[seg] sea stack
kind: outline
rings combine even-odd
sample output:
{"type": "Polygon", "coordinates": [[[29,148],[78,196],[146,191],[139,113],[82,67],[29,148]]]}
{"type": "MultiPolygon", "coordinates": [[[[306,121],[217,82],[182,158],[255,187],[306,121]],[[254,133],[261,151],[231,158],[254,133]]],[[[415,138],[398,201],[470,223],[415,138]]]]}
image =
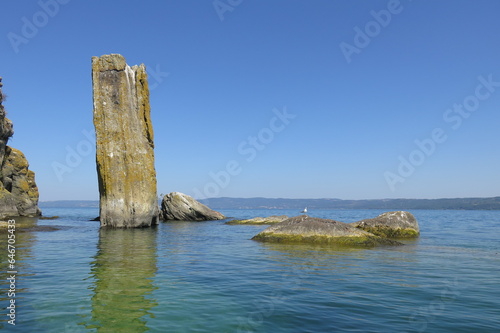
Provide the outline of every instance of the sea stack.
{"type": "Polygon", "coordinates": [[[20,216],[30,216],[32,217],[42,215],[38,205],[39,194],[35,179],[35,173],[29,169],[28,161],[22,152],[7,145],[9,138],[14,134],[12,122],[6,116],[6,112],[3,105],[4,96],[2,90],[2,79],[0,76],[0,218],[20,216]]]}
{"type": "Polygon", "coordinates": [[[93,104],[93,119],[96,132],[96,158],[100,197],[100,215],[101,227],[147,227],[158,223],[159,212],[158,207],[156,174],[154,164],[154,153],[153,130],[150,114],[149,93],[146,70],[143,64],[131,67],[127,65],[124,57],[118,54],[112,54],[92,58],[93,104]]]}

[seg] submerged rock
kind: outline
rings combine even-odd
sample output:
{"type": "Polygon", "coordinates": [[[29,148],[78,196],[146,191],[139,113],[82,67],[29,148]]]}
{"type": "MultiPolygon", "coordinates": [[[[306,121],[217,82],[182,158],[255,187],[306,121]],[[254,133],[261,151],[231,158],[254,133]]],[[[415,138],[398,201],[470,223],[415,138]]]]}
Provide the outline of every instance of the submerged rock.
{"type": "Polygon", "coordinates": [[[94,114],[94,124],[96,131],[96,158],[100,197],[100,216],[101,226],[122,227],[145,227],[158,223],[157,184],[154,163],[154,154],[153,131],[150,114],[149,93],[146,70],[144,65],[129,67],[126,63],[124,57],[118,54],[112,54],[92,58],[92,71],[94,114]]]}
{"type": "Polygon", "coordinates": [[[198,221],[217,220],[225,219],[224,215],[207,207],[188,195],[178,192],[173,192],[164,196],[161,203],[161,219],[164,220],[198,221]]]}
{"type": "Polygon", "coordinates": [[[394,211],[392,212],[388,212],[371,219],[365,219],[357,222],[351,223],[352,226],[382,237],[395,238],[414,238],[419,236],[420,232],[418,223],[415,217],[411,213],[404,211],[394,211]]]}
{"type": "Polygon", "coordinates": [[[274,224],[282,222],[290,217],[283,215],[278,216],[276,215],[271,215],[273,216],[265,217],[257,217],[249,219],[239,220],[232,220],[225,223],[228,224],[238,224],[257,225],[274,224]]]}
{"type": "MultiPolygon", "coordinates": [[[[44,231],[54,231],[62,229],[66,227],[55,225],[38,225],[39,217],[30,217],[22,216],[24,217],[15,216],[15,232],[21,232],[44,231]]],[[[8,230],[13,230],[8,227],[13,223],[9,223],[9,221],[0,221],[0,233],[5,232],[8,230]]]]}
{"type": "Polygon", "coordinates": [[[0,78],[0,217],[27,216],[40,216],[41,212],[38,206],[39,193],[35,180],[35,175],[33,171],[29,170],[29,165],[25,156],[21,151],[7,146],[8,140],[14,134],[12,122],[6,118],[6,113],[2,104],[4,97],[2,90],[1,76],[0,78]]]}
{"type": "Polygon", "coordinates": [[[380,237],[354,227],[346,223],[333,220],[310,217],[306,215],[303,215],[290,218],[278,224],[269,227],[252,238],[253,240],[286,243],[312,243],[362,247],[372,247],[378,245],[401,245],[401,243],[380,237]]]}
{"type": "Polygon", "coordinates": [[[41,216],[40,215],[39,220],[55,220],[61,218],[58,216],[41,216]]]}

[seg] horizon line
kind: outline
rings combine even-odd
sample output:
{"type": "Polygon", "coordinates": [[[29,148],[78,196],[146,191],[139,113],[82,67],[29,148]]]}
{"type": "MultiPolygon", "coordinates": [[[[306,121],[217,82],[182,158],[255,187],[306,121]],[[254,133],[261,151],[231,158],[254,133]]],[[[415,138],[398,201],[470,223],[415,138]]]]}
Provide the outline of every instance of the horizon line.
{"type": "MultiPolygon", "coordinates": [[[[329,198],[295,198],[273,197],[259,197],[261,196],[253,197],[217,197],[197,199],[195,198],[198,201],[204,200],[221,199],[261,199],[284,200],[327,200],[350,201],[362,201],[385,200],[446,200],[451,199],[455,200],[458,199],[487,199],[500,198],[500,195],[496,196],[478,197],[451,197],[429,198],[390,198],[368,199],[351,199],[329,198]]],[[[40,200],[39,202],[72,201],[98,201],[101,199],[57,199],[53,200],[40,200]]]]}

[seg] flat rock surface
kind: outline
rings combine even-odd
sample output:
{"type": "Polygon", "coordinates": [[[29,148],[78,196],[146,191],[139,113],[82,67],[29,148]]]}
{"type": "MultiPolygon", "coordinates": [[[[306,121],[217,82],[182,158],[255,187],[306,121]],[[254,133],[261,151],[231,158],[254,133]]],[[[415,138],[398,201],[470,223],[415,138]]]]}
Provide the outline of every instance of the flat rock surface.
{"type": "Polygon", "coordinates": [[[237,220],[232,220],[225,223],[227,224],[246,224],[253,225],[274,224],[279,223],[289,218],[288,216],[284,215],[271,215],[273,216],[265,217],[257,217],[249,219],[237,220]]]}
{"type": "Polygon", "coordinates": [[[153,130],[150,113],[149,92],[146,69],[144,65],[130,67],[126,63],[124,57],[118,54],[112,54],[92,58],[92,72],[94,115],[93,119],[96,132],[96,159],[100,198],[100,216],[101,226],[114,227],[141,227],[150,226],[158,222],[158,210],[156,172],[154,162],[154,149],[153,130]]]}
{"type": "MultiPolygon", "coordinates": [[[[13,229],[15,233],[19,232],[38,231],[54,231],[63,229],[68,227],[66,227],[55,225],[38,225],[37,222],[38,218],[22,217],[15,217],[15,228],[13,229]]],[[[13,225],[7,221],[9,220],[0,220],[0,234],[8,232],[8,230],[12,230],[12,227],[9,227],[9,225],[13,225]]]]}
{"type": "Polygon", "coordinates": [[[12,122],[6,116],[6,111],[3,105],[4,95],[2,91],[2,79],[0,76],[0,217],[3,218],[11,216],[37,216],[41,214],[38,204],[39,195],[38,188],[35,182],[35,175],[33,171],[29,169],[29,164],[25,156],[22,152],[7,145],[9,140],[14,134],[12,122]]]}
{"type": "Polygon", "coordinates": [[[277,224],[269,227],[252,238],[252,239],[262,241],[283,242],[298,243],[302,242],[313,243],[328,243],[341,245],[354,246],[396,245],[401,245],[401,243],[382,238],[365,231],[359,229],[349,224],[333,220],[310,217],[306,215],[295,216],[277,224]]]}

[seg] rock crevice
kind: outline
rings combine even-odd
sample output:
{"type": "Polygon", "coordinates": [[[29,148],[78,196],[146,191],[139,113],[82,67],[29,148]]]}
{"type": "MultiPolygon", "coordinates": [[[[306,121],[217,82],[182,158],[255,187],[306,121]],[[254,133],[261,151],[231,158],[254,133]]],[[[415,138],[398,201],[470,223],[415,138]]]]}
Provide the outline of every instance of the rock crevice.
{"type": "Polygon", "coordinates": [[[419,236],[420,232],[419,226],[417,220],[411,213],[404,211],[385,212],[374,218],[361,220],[350,224],[357,228],[374,234],[382,237],[395,238],[415,238],[419,236]]]}

